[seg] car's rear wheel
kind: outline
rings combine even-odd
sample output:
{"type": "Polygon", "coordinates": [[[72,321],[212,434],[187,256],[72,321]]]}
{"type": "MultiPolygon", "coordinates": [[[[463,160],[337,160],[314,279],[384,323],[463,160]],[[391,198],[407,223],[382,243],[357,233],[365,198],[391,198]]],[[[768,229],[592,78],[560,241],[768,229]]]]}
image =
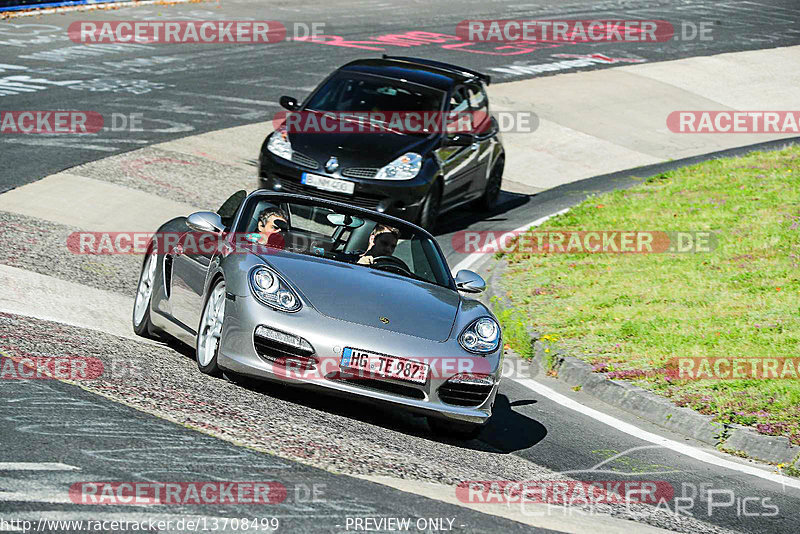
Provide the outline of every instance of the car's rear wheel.
{"type": "Polygon", "coordinates": [[[150,312],[150,308],[155,282],[158,256],[149,249],[142,268],[135,298],[132,320],[134,332],[140,336],[150,338],[155,338],[155,329],[151,321],[150,312]]]}
{"type": "Polygon", "coordinates": [[[428,193],[424,199],[422,205],[418,219],[418,225],[429,231],[433,231],[438,217],[441,205],[441,185],[438,183],[431,187],[428,193]]]}
{"type": "Polygon", "coordinates": [[[217,363],[222,336],[226,297],[226,285],[224,280],[220,279],[213,287],[206,301],[197,334],[196,359],[199,370],[206,374],[217,377],[222,377],[222,372],[217,363]]]}
{"type": "Polygon", "coordinates": [[[491,210],[496,206],[500,193],[502,185],[502,179],[504,168],[504,159],[501,158],[493,167],[485,188],[484,193],[476,202],[475,205],[478,209],[485,210],[491,210]]]}
{"type": "Polygon", "coordinates": [[[427,417],[428,425],[434,433],[443,437],[453,438],[461,440],[468,440],[477,438],[484,428],[483,424],[465,422],[461,421],[452,421],[434,417],[427,417]]]}

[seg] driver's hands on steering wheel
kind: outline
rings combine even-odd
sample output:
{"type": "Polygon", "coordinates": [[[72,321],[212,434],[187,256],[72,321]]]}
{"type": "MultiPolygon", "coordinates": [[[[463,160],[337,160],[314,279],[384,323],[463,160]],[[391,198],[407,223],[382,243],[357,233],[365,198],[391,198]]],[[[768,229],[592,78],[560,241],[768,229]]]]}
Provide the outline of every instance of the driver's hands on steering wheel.
{"type": "Polygon", "coordinates": [[[359,264],[366,265],[371,265],[375,262],[373,256],[363,256],[358,259],[357,263],[359,264]]]}

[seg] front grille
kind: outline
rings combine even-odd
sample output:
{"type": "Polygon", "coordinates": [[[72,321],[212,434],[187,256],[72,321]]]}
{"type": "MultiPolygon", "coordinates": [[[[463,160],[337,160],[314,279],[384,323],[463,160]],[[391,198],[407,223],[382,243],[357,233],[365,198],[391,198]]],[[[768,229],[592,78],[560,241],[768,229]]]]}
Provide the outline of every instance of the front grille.
{"type": "Polygon", "coordinates": [[[374,168],[347,168],[342,171],[342,176],[354,178],[374,178],[380,169],[374,168]]]}
{"type": "Polygon", "coordinates": [[[383,199],[362,194],[357,192],[352,195],[344,195],[320,190],[315,188],[307,187],[299,183],[291,181],[287,178],[281,177],[281,191],[292,193],[307,195],[324,199],[336,201],[360,207],[374,210],[383,199]]]}
{"type": "Polygon", "coordinates": [[[318,169],[319,165],[317,161],[312,158],[300,153],[292,151],[292,161],[297,164],[303,166],[313,169],[318,169]]]}
{"type": "Polygon", "coordinates": [[[286,366],[287,362],[291,362],[292,368],[298,370],[312,370],[316,368],[316,359],[307,351],[269,339],[263,338],[259,336],[254,336],[254,343],[257,354],[263,359],[271,363],[276,363],[286,366]]]}
{"type": "Polygon", "coordinates": [[[417,388],[401,384],[374,379],[360,378],[348,378],[340,375],[334,378],[335,380],[366,389],[372,390],[415,399],[422,400],[425,398],[424,392],[417,388]]]}
{"type": "Polygon", "coordinates": [[[493,385],[485,385],[461,383],[453,383],[447,382],[438,389],[439,399],[448,404],[460,406],[479,406],[487,399],[492,389],[493,385]]]}

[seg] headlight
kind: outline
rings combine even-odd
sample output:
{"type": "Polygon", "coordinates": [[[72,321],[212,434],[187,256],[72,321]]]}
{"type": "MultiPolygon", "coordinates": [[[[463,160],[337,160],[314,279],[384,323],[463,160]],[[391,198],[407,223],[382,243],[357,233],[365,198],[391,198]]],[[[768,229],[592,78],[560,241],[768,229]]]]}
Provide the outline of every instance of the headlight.
{"type": "Polygon", "coordinates": [[[270,138],[267,147],[269,151],[278,156],[285,159],[290,160],[292,159],[292,148],[289,140],[288,133],[285,127],[282,127],[274,132],[270,138]]]}
{"type": "Polygon", "coordinates": [[[296,312],[302,307],[299,299],[292,289],[271,269],[262,266],[256,268],[251,272],[250,279],[251,289],[256,298],[261,302],[269,306],[282,311],[291,312],[296,312]]]}
{"type": "Polygon", "coordinates": [[[500,327],[494,320],[488,317],[484,317],[473,322],[462,332],[459,341],[463,348],[470,352],[477,353],[487,353],[492,352],[497,349],[500,341],[500,327]]]}
{"type": "Polygon", "coordinates": [[[374,179],[395,180],[406,180],[413,179],[420,171],[422,164],[422,158],[418,153],[409,152],[398,158],[393,161],[379,170],[374,179]]]}

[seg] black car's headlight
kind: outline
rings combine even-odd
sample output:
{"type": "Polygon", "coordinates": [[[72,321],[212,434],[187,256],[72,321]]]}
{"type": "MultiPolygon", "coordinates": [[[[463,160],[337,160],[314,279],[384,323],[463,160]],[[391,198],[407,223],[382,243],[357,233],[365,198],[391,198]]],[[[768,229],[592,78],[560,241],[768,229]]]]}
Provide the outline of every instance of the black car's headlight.
{"type": "Polygon", "coordinates": [[[250,274],[250,283],[251,289],[255,297],[261,302],[269,306],[282,311],[291,312],[297,312],[302,306],[299,298],[296,294],[281,278],[276,272],[271,269],[264,266],[260,266],[252,270],[250,274]]]}
{"type": "Polygon", "coordinates": [[[374,179],[391,180],[410,180],[417,176],[422,166],[422,157],[416,153],[410,152],[401,156],[379,170],[374,179]]]}
{"type": "Polygon", "coordinates": [[[288,133],[285,127],[282,127],[275,131],[270,137],[266,148],[272,153],[280,157],[288,160],[292,160],[292,147],[288,137],[288,133]]]}
{"type": "Polygon", "coordinates": [[[500,342],[500,328],[496,321],[489,317],[484,317],[474,321],[464,329],[459,338],[459,342],[464,349],[470,352],[477,353],[489,353],[496,350],[500,342]]]}

